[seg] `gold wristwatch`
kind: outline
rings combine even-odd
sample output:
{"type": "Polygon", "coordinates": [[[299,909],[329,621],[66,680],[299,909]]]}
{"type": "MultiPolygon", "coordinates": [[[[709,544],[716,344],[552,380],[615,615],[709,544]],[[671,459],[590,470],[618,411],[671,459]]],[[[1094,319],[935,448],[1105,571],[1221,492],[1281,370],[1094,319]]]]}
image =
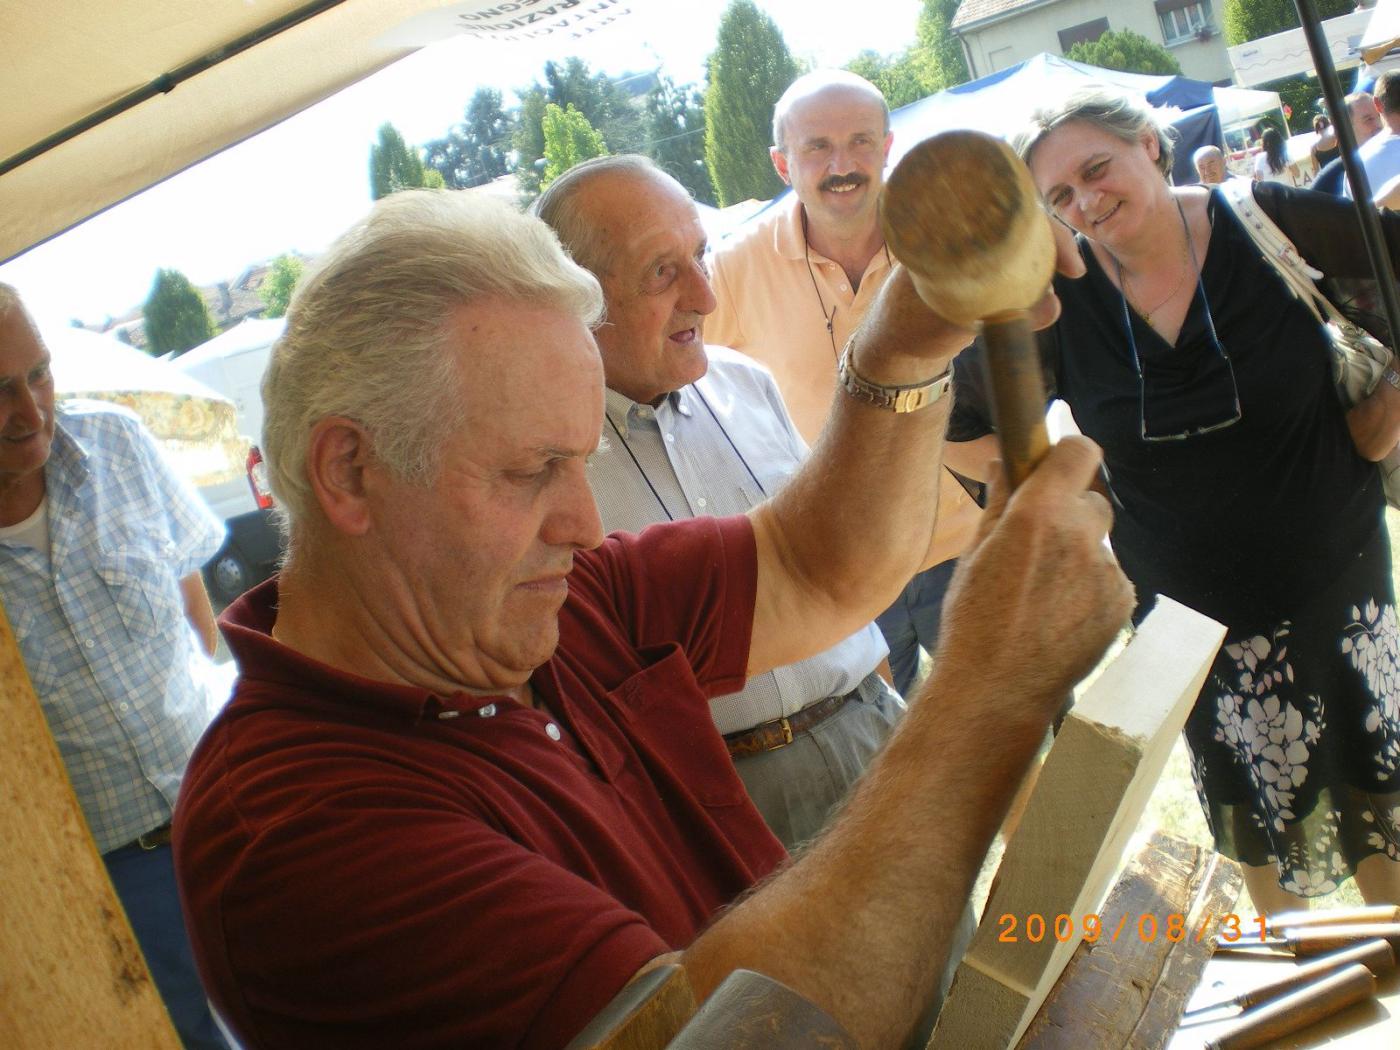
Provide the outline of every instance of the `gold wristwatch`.
{"type": "Polygon", "coordinates": [[[860,376],[855,370],[852,361],[852,350],[849,343],[838,362],[838,382],[843,390],[851,396],[880,408],[899,413],[909,413],[933,404],[946,395],[952,384],[951,364],[941,375],[922,383],[888,386],[873,383],[860,376]]]}

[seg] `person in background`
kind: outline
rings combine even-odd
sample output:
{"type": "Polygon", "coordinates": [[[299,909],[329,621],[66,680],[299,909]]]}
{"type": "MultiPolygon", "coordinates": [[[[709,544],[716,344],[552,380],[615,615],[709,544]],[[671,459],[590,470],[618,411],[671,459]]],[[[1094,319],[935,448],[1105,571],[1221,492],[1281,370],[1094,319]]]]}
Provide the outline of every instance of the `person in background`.
{"type": "MultiPolygon", "coordinates": [[[[1400,173],[1400,70],[1389,70],[1381,75],[1376,84],[1376,102],[1384,125],[1384,129],[1357,148],[1357,159],[1363,167],[1374,199],[1378,193],[1383,197],[1389,194],[1389,185],[1400,173]]],[[[1345,195],[1354,198],[1348,183],[1345,195]]]]}
{"type": "Polygon", "coordinates": [[[1296,170],[1288,161],[1283,135],[1275,128],[1270,126],[1264,129],[1261,139],[1262,151],[1255,157],[1254,170],[1254,181],[1259,182],[1278,182],[1292,186],[1298,185],[1296,170]]]}
{"type": "Polygon", "coordinates": [[[1207,145],[1199,148],[1192,155],[1193,164],[1197,172],[1200,183],[1206,185],[1214,185],[1224,182],[1228,175],[1222,151],[1218,146],[1207,145]]]}
{"type": "Polygon", "coordinates": [[[194,492],[172,473],[147,431],[126,409],[96,402],[56,403],[50,353],[15,289],[0,283],[0,591],[31,680],[95,843],[177,1031],[187,1048],[225,1048],[193,964],[176,889],[170,844],[171,819],[189,756],[209,719],[211,702],[201,665],[214,650],[218,634],[199,568],[221,547],[224,529],[194,492]]]}
{"type": "Polygon", "coordinates": [[[1326,115],[1318,113],[1313,120],[1313,130],[1316,138],[1310,150],[1312,165],[1312,178],[1316,177],[1326,165],[1340,156],[1340,144],[1335,131],[1326,115]]]}
{"type": "MultiPolygon", "coordinates": [[[[643,156],[622,154],[578,164],[552,183],[536,204],[535,213],[556,232],[567,252],[600,280],[608,323],[596,329],[606,383],[606,448],[593,458],[588,473],[606,532],[638,532],[653,522],[746,512],[777,491],[807,455],[769,371],[748,356],[703,342],[702,327],[715,302],[702,264],[707,240],[694,204],[682,186],[643,156]],[[666,275],[657,281],[646,275],[659,267],[666,275]]],[[[790,851],[815,836],[887,737],[905,705],[876,672],[887,651],[877,627],[868,623],[853,635],[801,663],[749,679],[741,692],[712,699],[710,707],[745,787],[768,825],[790,851]]]]}
{"type": "MultiPolygon", "coordinates": [[[[779,176],[793,190],[712,250],[711,271],[717,306],[705,324],[711,341],[753,356],[771,369],[799,431],[809,444],[817,441],[833,401],[839,356],[892,270],[892,261],[880,230],[877,205],[892,139],[888,106],[878,89],[858,75],[838,70],[818,70],[795,79],[775,106],[770,159],[779,176]]],[[[936,642],[942,602],[957,556],[975,527],[979,508],[969,492],[946,470],[940,473],[941,495],[933,567],[919,573],[877,621],[889,645],[894,684],[902,694],[909,691],[919,672],[921,650],[931,652],[936,642]]]]}
{"type": "MultiPolygon", "coordinates": [[[[1348,118],[1357,146],[1361,146],[1380,132],[1382,124],[1377,105],[1371,93],[1359,91],[1345,96],[1348,118]]],[[[1310,188],[1315,191],[1338,195],[1344,195],[1345,170],[1340,155],[1327,164],[1313,181],[1310,188]]]]}
{"type": "MultiPolygon", "coordinates": [[[[1055,282],[1065,309],[1045,342],[1053,391],[1069,404],[1083,432],[1101,445],[1120,507],[1112,535],[1113,546],[1137,589],[1139,620],[1161,593],[1228,625],[1229,632],[1185,727],[1196,781],[1218,850],[1242,863],[1251,899],[1262,914],[1300,906],[1352,877],[1368,903],[1400,904],[1400,687],[1392,671],[1400,662],[1390,550],[1377,462],[1400,439],[1400,377],[1392,369],[1368,399],[1346,411],[1335,393],[1328,333],[1286,287],[1216,190],[1169,185],[1171,141],[1149,108],[1098,89],[1041,111],[1016,144],[1049,211],[1078,233],[1086,277],[1055,282]]],[[[1368,259],[1349,203],[1266,181],[1251,186],[1259,206],[1329,279],[1369,275],[1368,259]]],[[[992,431],[985,395],[966,382],[957,390],[951,441],[992,431]]],[[[1400,218],[1384,218],[1393,258],[1400,260],[1400,218]]]]}

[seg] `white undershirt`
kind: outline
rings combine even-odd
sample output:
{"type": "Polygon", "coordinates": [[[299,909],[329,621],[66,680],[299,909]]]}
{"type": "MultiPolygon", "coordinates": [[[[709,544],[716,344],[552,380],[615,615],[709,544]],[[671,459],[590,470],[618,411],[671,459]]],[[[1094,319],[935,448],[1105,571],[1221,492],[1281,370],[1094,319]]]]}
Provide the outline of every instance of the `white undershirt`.
{"type": "Polygon", "coordinates": [[[50,552],[48,521],[48,502],[46,493],[34,512],[24,520],[14,525],[0,527],[0,542],[15,545],[31,547],[39,551],[47,558],[50,552]]]}

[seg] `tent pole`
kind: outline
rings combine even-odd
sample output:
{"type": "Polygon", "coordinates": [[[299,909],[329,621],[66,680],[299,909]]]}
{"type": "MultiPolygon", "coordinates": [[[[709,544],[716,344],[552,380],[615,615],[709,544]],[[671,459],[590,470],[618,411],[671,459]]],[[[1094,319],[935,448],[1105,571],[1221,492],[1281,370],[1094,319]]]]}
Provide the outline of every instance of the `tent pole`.
{"type": "Polygon", "coordinates": [[[1400,296],[1397,292],[1396,280],[1380,224],[1377,208],[1371,203],[1372,191],[1364,169],[1356,157],[1357,146],[1340,84],[1311,0],[1294,0],[1301,24],[1340,144],[1343,166],[1353,191],[1354,201],[1371,265],[1378,283],[1393,346],[1400,337],[1400,296]]]}

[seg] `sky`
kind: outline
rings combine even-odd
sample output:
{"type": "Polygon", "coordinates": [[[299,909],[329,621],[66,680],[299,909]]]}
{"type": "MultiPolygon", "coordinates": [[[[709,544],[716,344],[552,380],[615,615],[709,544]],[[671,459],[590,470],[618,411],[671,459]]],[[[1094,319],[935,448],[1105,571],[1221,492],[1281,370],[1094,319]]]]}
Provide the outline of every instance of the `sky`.
{"type": "MultiPolygon", "coordinates": [[[[269,130],[206,161],[97,216],[0,267],[0,280],[16,285],[39,321],[58,325],[75,318],[92,325],[125,313],[145,300],[158,267],[177,268],[198,285],[234,279],[248,266],[288,251],[317,254],[369,207],[368,152],[380,124],[391,120],[411,144],[442,137],[461,117],[476,88],[489,85],[508,93],[539,78],[545,61],[579,55],[595,70],[613,74],[657,68],[679,83],[703,84],[705,65],[726,0],[627,0],[631,12],[564,49],[556,44],[455,39],[432,45],[269,130]]],[[[887,54],[912,43],[920,0],[755,0],[774,18],[794,55],[818,65],[842,65],[864,48],[887,54]]]]}

